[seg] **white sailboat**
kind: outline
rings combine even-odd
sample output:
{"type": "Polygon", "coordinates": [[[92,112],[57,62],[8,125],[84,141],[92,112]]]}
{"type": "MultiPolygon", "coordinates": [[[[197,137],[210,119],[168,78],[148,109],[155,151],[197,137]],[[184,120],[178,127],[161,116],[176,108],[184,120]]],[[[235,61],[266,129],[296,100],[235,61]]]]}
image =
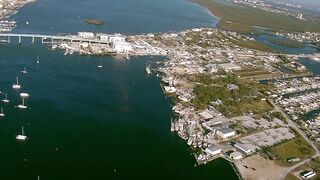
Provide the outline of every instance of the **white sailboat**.
{"type": "Polygon", "coordinates": [[[0,117],[4,117],[5,115],[2,107],[1,106],[0,117]]]}
{"type": "Polygon", "coordinates": [[[149,65],[148,66],[147,64],[146,69],[147,74],[151,74],[152,73],[149,65]]]}
{"type": "Polygon", "coordinates": [[[26,67],[26,65],[23,70],[22,69],[21,73],[26,74],[28,73],[26,67]]]}
{"type": "Polygon", "coordinates": [[[103,66],[101,62],[97,67],[99,68],[103,68],[103,66]]]}
{"type": "Polygon", "coordinates": [[[22,125],[22,130],[21,135],[16,135],[16,139],[20,141],[23,141],[27,139],[27,136],[25,135],[23,126],[22,125]]]}
{"type": "Polygon", "coordinates": [[[7,93],[5,95],[5,99],[2,100],[2,102],[7,103],[11,102],[8,100],[7,93]]]}
{"type": "Polygon", "coordinates": [[[22,104],[20,104],[19,103],[18,108],[22,109],[26,109],[28,107],[25,105],[25,101],[23,97],[22,100],[22,104]]]}
{"type": "Polygon", "coordinates": [[[18,76],[16,78],[16,84],[13,84],[12,88],[13,86],[13,89],[20,89],[21,87],[19,83],[18,76]]]}
{"type": "Polygon", "coordinates": [[[20,93],[20,97],[23,98],[28,98],[30,95],[27,93],[20,93]]]}

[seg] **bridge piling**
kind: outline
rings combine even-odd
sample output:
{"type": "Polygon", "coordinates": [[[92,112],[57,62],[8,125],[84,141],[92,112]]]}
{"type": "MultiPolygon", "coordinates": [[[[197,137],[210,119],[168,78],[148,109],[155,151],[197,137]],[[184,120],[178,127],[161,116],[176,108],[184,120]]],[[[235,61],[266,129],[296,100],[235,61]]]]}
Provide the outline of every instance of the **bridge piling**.
{"type": "Polygon", "coordinates": [[[34,44],[35,42],[35,37],[33,35],[32,38],[31,43],[34,44]]]}
{"type": "Polygon", "coordinates": [[[21,44],[22,43],[22,39],[21,36],[18,36],[18,44],[21,44]]]}

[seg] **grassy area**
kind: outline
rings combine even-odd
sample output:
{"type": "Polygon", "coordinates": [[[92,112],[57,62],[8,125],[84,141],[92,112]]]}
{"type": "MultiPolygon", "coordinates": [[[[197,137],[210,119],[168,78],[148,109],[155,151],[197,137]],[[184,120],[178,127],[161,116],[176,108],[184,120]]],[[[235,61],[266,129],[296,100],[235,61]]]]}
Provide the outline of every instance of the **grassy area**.
{"type": "Polygon", "coordinates": [[[271,42],[275,44],[291,48],[304,48],[306,45],[307,44],[296,41],[292,40],[288,40],[276,38],[270,38],[270,42],[271,42]]]}
{"type": "Polygon", "coordinates": [[[235,73],[237,76],[244,77],[248,77],[262,75],[272,75],[272,73],[263,69],[257,69],[249,68],[251,69],[247,68],[249,69],[244,69],[237,71],[235,71],[235,73]]]}
{"type": "Polygon", "coordinates": [[[277,158],[276,162],[283,166],[284,166],[288,167],[293,165],[295,163],[289,163],[288,164],[287,159],[294,157],[300,158],[301,161],[306,159],[310,157],[315,154],[315,151],[309,143],[305,141],[302,137],[298,136],[297,138],[284,142],[269,148],[269,151],[277,157],[277,158]]]}
{"type": "Polygon", "coordinates": [[[301,31],[320,32],[320,24],[316,23],[303,21],[289,16],[273,13],[242,5],[236,5],[232,3],[221,0],[195,0],[193,1],[209,9],[213,14],[221,19],[219,26],[227,30],[231,30],[241,32],[253,32],[253,26],[257,26],[269,28],[275,30],[297,31],[301,31]]]}
{"type": "Polygon", "coordinates": [[[274,109],[265,101],[260,100],[251,98],[252,99],[244,99],[238,102],[228,104],[217,107],[217,111],[218,110],[226,116],[229,117],[234,117],[243,115],[245,113],[252,113],[256,115],[261,115],[274,109]]]}
{"type": "Polygon", "coordinates": [[[286,178],[286,180],[299,180],[296,176],[291,173],[289,173],[286,178]]]}
{"type": "Polygon", "coordinates": [[[267,52],[277,52],[276,50],[260,42],[253,40],[249,41],[239,40],[232,40],[233,43],[239,46],[244,47],[251,49],[254,49],[267,52]]]}
{"type": "Polygon", "coordinates": [[[221,100],[222,104],[214,106],[222,113],[228,117],[232,117],[242,115],[245,113],[252,113],[260,115],[273,109],[266,101],[260,99],[264,96],[260,92],[268,89],[267,85],[259,84],[253,81],[242,81],[246,83],[241,83],[237,80],[235,76],[229,74],[229,75],[216,78],[212,79],[210,75],[201,75],[190,80],[200,83],[194,89],[195,97],[192,102],[196,109],[204,109],[214,101],[221,100]],[[235,90],[230,90],[227,88],[227,84],[236,84],[239,89],[235,90]]]}
{"type": "Polygon", "coordinates": [[[253,27],[249,25],[236,22],[228,21],[220,21],[218,25],[218,27],[225,30],[234,31],[241,33],[253,32],[255,31],[255,27],[254,29],[253,27]]]}

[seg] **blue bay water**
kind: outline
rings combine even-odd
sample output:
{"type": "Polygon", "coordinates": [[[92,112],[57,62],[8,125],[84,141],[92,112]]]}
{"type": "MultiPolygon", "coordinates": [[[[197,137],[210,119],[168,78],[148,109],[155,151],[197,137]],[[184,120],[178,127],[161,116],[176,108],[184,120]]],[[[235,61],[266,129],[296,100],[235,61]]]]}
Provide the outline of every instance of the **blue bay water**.
{"type": "MultiPolygon", "coordinates": [[[[11,102],[7,104],[0,103],[5,111],[7,117],[0,119],[0,180],[35,180],[39,175],[41,180],[117,179],[237,179],[229,163],[223,160],[217,160],[204,166],[194,167],[195,161],[185,142],[170,131],[171,101],[164,96],[159,85],[161,81],[153,75],[149,76],[145,74],[145,65],[146,61],[164,60],[164,57],[134,57],[129,62],[109,57],[92,57],[76,55],[65,56],[59,51],[52,51],[40,45],[30,46],[27,42],[19,46],[13,44],[0,46],[0,90],[7,93],[11,102]],[[30,109],[26,110],[19,110],[13,107],[21,103],[19,92],[27,92],[31,95],[26,102],[30,109]],[[23,125],[29,140],[25,142],[16,142],[15,137],[21,130],[23,125]],[[11,87],[18,75],[23,88],[19,91],[15,91],[11,87]],[[24,75],[20,73],[25,65],[29,73],[24,75]],[[103,63],[102,70],[96,67],[103,63]],[[38,56],[41,63],[35,63],[38,56]]],[[[160,1],[150,0],[95,0],[91,1],[79,0],[40,0],[26,6],[16,15],[10,18],[18,21],[18,27],[14,32],[27,33],[56,34],[61,33],[74,33],[81,31],[136,33],[175,31],[195,27],[215,26],[216,20],[202,8],[184,0],[164,0],[160,1]],[[107,22],[102,26],[88,25],[82,21],[86,18],[99,18],[107,22]]]]}
{"type": "Polygon", "coordinates": [[[35,3],[29,4],[26,8],[21,9],[20,13],[11,18],[18,20],[18,27],[14,32],[49,33],[75,33],[81,31],[105,32],[112,33],[116,32],[123,33],[138,33],[159,32],[176,31],[193,27],[210,27],[215,26],[217,19],[213,17],[204,9],[186,0],[120,0],[95,0],[91,1],[77,0],[39,0],[35,3]],[[96,18],[104,20],[105,24],[100,26],[88,25],[83,20],[90,18],[96,18]],[[25,24],[28,20],[29,24],[25,24]]]}

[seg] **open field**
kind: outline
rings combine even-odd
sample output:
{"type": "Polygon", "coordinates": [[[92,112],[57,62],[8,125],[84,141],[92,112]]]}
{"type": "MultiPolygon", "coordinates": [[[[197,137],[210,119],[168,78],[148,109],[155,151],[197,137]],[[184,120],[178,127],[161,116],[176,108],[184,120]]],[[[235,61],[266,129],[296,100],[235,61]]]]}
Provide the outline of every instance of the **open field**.
{"type": "Polygon", "coordinates": [[[221,29],[229,30],[246,33],[249,32],[253,32],[254,30],[253,26],[257,26],[269,28],[273,30],[298,31],[320,32],[320,24],[311,22],[307,22],[291,17],[284,15],[269,12],[241,5],[235,5],[229,2],[221,0],[192,0],[195,2],[207,8],[213,14],[221,19],[220,23],[218,25],[221,29]]]}
{"type": "Polygon", "coordinates": [[[280,165],[288,167],[293,165],[296,163],[289,163],[288,164],[287,159],[295,157],[300,158],[300,162],[310,157],[315,154],[315,150],[301,137],[297,137],[297,138],[287,141],[275,146],[269,148],[270,152],[276,156],[277,158],[276,162],[280,165]]]}
{"type": "Polygon", "coordinates": [[[296,176],[291,173],[289,173],[286,178],[286,180],[299,180],[296,176]]]}
{"type": "Polygon", "coordinates": [[[242,161],[237,161],[236,164],[241,173],[245,179],[250,180],[257,180],[276,179],[283,179],[286,175],[287,168],[279,165],[273,161],[269,160],[266,159],[258,155],[254,155],[247,158],[242,161]]]}

